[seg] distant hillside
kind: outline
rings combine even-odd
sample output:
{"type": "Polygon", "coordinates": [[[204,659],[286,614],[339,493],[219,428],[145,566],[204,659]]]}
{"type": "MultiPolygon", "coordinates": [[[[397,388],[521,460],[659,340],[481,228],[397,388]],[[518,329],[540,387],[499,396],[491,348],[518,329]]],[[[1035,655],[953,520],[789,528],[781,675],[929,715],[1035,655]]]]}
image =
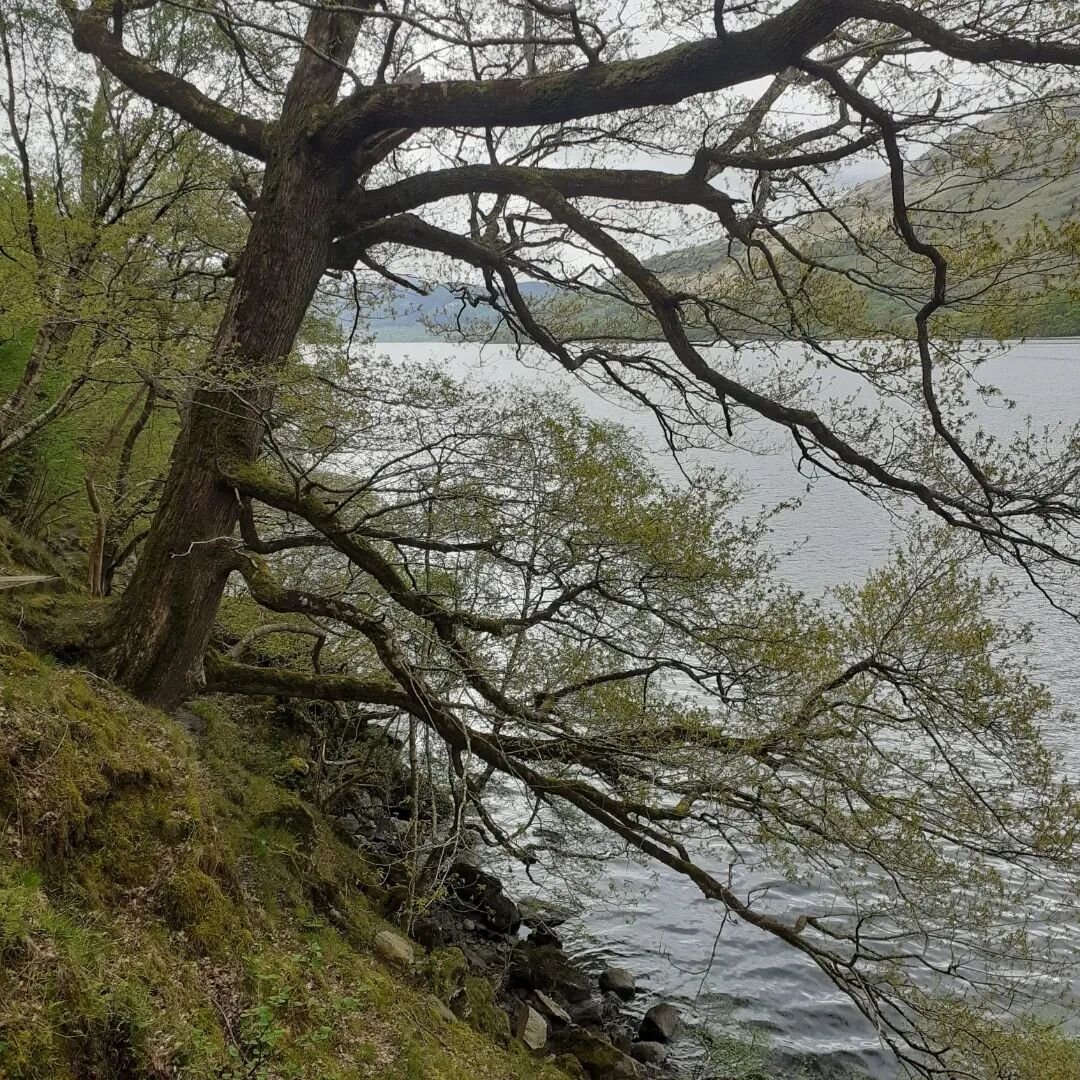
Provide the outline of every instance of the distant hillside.
{"type": "MultiPolygon", "coordinates": [[[[908,202],[915,226],[948,253],[953,290],[973,294],[994,274],[1013,283],[1011,301],[996,293],[994,306],[973,302],[952,319],[973,333],[1006,336],[1056,336],[1080,334],[1080,303],[1068,285],[1076,245],[1067,224],[1080,218],[1080,110],[1079,106],[1050,121],[1041,116],[1001,114],[951,136],[910,163],[906,178],[908,202]]],[[[889,177],[883,176],[852,187],[836,204],[848,228],[861,239],[858,248],[830,214],[809,215],[788,231],[788,239],[816,261],[849,275],[872,277],[882,288],[877,291],[845,284],[849,295],[828,293],[820,302],[820,330],[827,334],[830,304],[834,307],[844,329],[851,325],[865,334],[887,329],[921,306],[928,293],[929,264],[903,249],[892,222],[892,195],[889,177]]],[[[735,290],[735,312],[729,314],[732,331],[750,336],[781,334],[784,316],[774,296],[768,308],[763,289],[744,281],[745,250],[724,238],[663,254],[648,263],[668,281],[707,295],[735,290]]],[[[458,322],[474,336],[487,336],[497,321],[490,308],[465,306],[455,289],[440,285],[425,297],[401,289],[371,317],[371,330],[380,341],[430,340],[432,325],[451,326],[458,322]]],[[[571,305],[558,321],[564,328],[572,321],[581,337],[617,332],[620,326],[636,335],[649,332],[643,317],[629,315],[615,301],[571,305]]],[[[525,281],[521,291],[536,305],[555,303],[556,291],[547,285],[525,281]]],[[[779,261],[792,270],[792,260],[772,244],[779,261]]]]}
{"type": "MultiPolygon", "coordinates": [[[[376,340],[403,342],[433,340],[438,336],[433,330],[432,326],[451,327],[458,324],[472,336],[482,337],[491,332],[498,320],[489,307],[470,305],[462,299],[462,290],[446,285],[435,285],[426,295],[398,287],[368,318],[369,327],[376,340]]],[[[522,282],[520,288],[526,299],[535,300],[550,294],[552,290],[548,286],[531,282],[522,282]]]]}
{"type": "MultiPolygon", "coordinates": [[[[1015,282],[1012,310],[998,311],[998,323],[989,329],[1007,335],[1057,336],[1080,333],[1080,305],[1066,284],[1073,271],[1075,241],[1067,225],[1080,219],[1080,107],[1054,119],[1002,113],[953,136],[909,163],[904,183],[911,217],[920,234],[941,247],[948,255],[953,294],[974,292],[993,276],[1015,282]]],[[[809,216],[787,231],[789,239],[805,254],[835,270],[868,275],[890,291],[892,296],[861,289],[866,329],[882,328],[920,306],[928,296],[929,263],[908,253],[895,233],[890,177],[882,176],[853,187],[836,205],[845,227],[825,212],[809,216]],[[860,239],[857,246],[846,229],[860,239]]],[[[745,250],[724,239],[666,254],[650,263],[668,279],[698,288],[732,280],[736,262],[745,260],[745,250]]],[[[957,318],[976,325],[977,309],[957,318]]],[[[790,264],[777,244],[770,244],[780,262],[790,264]]]]}
{"type": "MultiPolygon", "coordinates": [[[[1080,128],[1071,131],[1071,121],[1080,122],[1080,108],[1068,110],[1060,126],[1051,131],[1044,119],[1033,119],[1026,128],[1015,114],[997,115],[927,151],[908,165],[905,182],[909,205],[922,222],[937,214],[939,226],[944,226],[946,214],[969,216],[981,224],[999,226],[1001,238],[1015,240],[1037,216],[1053,229],[1080,211],[1080,163],[1077,144],[1080,128]]],[[[854,217],[864,224],[892,219],[891,179],[885,175],[854,186],[839,203],[846,217],[854,217]]],[[[698,272],[717,265],[729,256],[727,238],[689,247],[653,260],[652,265],[674,275],[698,272]]],[[[819,228],[825,235],[839,233],[835,223],[829,224],[822,214],[800,226],[804,236],[819,228]]]]}

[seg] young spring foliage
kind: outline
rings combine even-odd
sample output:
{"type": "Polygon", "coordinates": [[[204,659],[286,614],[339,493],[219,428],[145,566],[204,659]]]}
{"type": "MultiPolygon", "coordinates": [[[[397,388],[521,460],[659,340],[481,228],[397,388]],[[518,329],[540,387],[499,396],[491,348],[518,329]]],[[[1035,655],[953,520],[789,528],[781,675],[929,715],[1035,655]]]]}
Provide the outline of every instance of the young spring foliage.
{"type": "MultiPolygon", "coordinates": [[[[965,568],[969,553],[946,536],[916,533],[890,564],[858,584],[814,601],[780,584],[762,541],[767,519],[743,521],[731,482],[712,469],[665,480],[629,429],[594,420],[551,391],[486,390],[416,370],[370,367],[363,388],[335,407],[332,431],[317,417],[277,431],[275,464],[226,470],[239,495],[253,500],[233,562],[258,604],[315,624],[328,634],[317,670],[271,671],[221,660],[210,668],[213,688],[361,702],[420,741],[428,755],[425,836],[413,866],[427,876],[457,845],[465,822],[524,860],[564,874],[568,856],[623,849],[650,856],[691,879],[725,913],[751,923],[807,955],[876,1021],[886,1040],[917,1069],[957,1068],[950,1027],[959,993],[974,1017],[1039,1008],[1062,990],[1069,957],[1054,934],[1035,928],[1052,896],[1068,905],[1080,850],[1080,803],[1041,740],[1051,703],[1019,661],[1021,639],[994,617],[1001,586],[965,568]],[[765,863],[801,881],[817,896],[800,912],[778,912],[740,885],[765,863]],[[513,829],[503,819],[508,797],[520,808],[513,829]]],[[[344,714],[323,713],[321,738],[340,739],[344,714]]]]}

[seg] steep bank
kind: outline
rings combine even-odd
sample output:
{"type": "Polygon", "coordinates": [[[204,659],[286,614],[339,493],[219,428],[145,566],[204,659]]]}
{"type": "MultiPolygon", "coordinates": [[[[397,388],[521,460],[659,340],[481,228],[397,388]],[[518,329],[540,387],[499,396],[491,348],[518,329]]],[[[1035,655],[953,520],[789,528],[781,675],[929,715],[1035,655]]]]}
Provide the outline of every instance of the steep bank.
{"type": "Polygon", "coordinates": [[[398,966],[378,935],[386,933],[368,863],[289,787],[296,745],[257,708],[241,713],[227,701],[202,701],[182,724],[141,706],[92,675],[62,667],[24,647],[10,622],[0,625],[0,1075],[11,1080],[130,1078],[432,1078],[479,1077],[558,1080],[566,1075],[505,1036],[505,1019],[492,1005],[492,986],[464,971],[455,950],[415,951],[415,961],[398,966]],[[445,1006],[453,996],[466,1024],[445,1006]]]}

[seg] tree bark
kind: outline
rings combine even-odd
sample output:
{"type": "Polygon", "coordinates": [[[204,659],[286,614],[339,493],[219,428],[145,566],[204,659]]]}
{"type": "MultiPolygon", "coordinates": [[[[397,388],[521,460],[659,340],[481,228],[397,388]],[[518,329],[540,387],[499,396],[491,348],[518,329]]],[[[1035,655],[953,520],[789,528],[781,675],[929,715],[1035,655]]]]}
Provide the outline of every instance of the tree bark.
{"type": "Polygon", "coordinates": [[[274,377],[288,356],[326,263],[332,232],[333,211],[340,196],[339,183],[306,154],[302,146],[294,146],[290,154],[272,167],[222,322],[218,330],[203,385],[195,392],[188,421],[178,439],[158,511],[136,571],[121,600],[109,636],[112,676],[144,699],[169,708],[191,691],[228,574],[225,555],[236,525],[240,504],[236,493],[220,480],[219,462],[255,459],[263,433],[263,417],[272,400],[274,377]]]}
{"type": "Polygon", "coordinates": [[[334,101],[360,25],[357,13],[316,11],[310,16],[303,50],[293,71],[272,140],[259,204],[226,309],[186,422],[174,448],[170,470],[146,545],[106,635],[113,678],[147,701],[169,708],[183,700],[201,679],[202,659],[229,572],[229,553],[240,510],[239,496],[221,478],[221,464],[253,460],[258,452],[277,377],[292,348],[320,278],[327,265],[338,206],[352,178],[347,162],[333,155],[319,156],[310,137],[316,114],[334,101]]]}

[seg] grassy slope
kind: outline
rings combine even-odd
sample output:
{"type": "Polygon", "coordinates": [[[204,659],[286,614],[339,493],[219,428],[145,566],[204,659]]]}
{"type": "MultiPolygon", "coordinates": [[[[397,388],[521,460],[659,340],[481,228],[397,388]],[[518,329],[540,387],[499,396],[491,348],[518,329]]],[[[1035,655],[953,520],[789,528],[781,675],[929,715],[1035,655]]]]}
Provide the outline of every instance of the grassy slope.
{"type": "Polygon", "coordinates": [[[5,1080],[128,1077],[271,1080],[275,1078],[547,1078],[565,1077],[505,1043],[505,1018],[491,1007],[488,985],[466,976],[456,949],[431,954],[409,976],[392,973],[374,959],[368,946],[384,924],[362,891],[368,868],[288,786],[289,762],[297,748],[255,708],[240,714],[228,702],[208,700],[196,707],[206,731],[196,738],[167,717],[142,707],[92,675],[59,667],[24,648],[7,619],[0,626],[0,1070],[5,1080]],[[465,984],[474,1026],[450,1019],[438,1001],[465,984]]]}

